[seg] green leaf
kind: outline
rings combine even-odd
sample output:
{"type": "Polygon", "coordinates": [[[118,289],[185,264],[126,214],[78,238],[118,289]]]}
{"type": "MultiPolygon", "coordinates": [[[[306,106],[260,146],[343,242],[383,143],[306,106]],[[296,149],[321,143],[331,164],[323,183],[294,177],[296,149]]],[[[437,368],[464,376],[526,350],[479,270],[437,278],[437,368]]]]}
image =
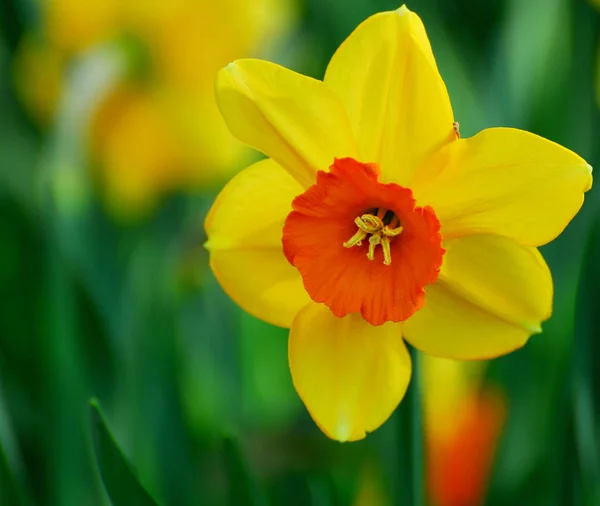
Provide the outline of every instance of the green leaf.
{"type": "Polygon", "coordinates": [[[571,396],[573,415],[573,423],[574,441],[579,462],[581,484],[586,504],[597,504],[600,499],[600,456],[596,442],[598,437],[597,429],[600,416],[600,376],[595,365],[600,349],[597,338],[600,327],[600,317],[597,310],[600,299],[600,266],[598,262],[600,251],[600,219],[597,219],[589,235],[585,259],[582,266],[579,289],[577,298],[575,326],[575,337],[571,376],[572,385],[571,396]]]}
{"type": "Polygon", "coordinates": [[[0,504],[9,504],[19,506],[23,506],[27,504],[23,498],[18,484],[12,471],[6,455],[1,446],[0,447],[0,504]]]}
{"type": "Polygon", "coordinates": [[[112,436],[106,424],[97,400],[90,400],[93,445],[97,464],[108,495],[115,506],[158,506],[158,504],[139,482],[132,468],[112,436]]]}
{"type": "Polygon", "coordinates": [[[27,485],[29,481],[20,452],[10,417],[3,395],[2,389],[0,389],[0,505],[29,506],[33,504],[27,485]]]}
{"type": "Polygon", "coordinates": [[[227,504],[233,505],[262,506],[265,502],[249,472],[248,467],[237,441],[231,437],[226,437],[224,440],[223,452],[224,460],[228,481],[228,500],[227,504]]]}

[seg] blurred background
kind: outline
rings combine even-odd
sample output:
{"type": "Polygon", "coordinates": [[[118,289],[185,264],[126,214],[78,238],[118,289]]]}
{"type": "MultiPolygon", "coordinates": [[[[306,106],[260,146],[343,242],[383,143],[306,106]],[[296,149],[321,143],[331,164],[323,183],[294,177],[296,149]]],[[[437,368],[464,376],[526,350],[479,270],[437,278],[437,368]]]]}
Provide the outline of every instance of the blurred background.
{"type": "MultiPolygon", "coordinates": [[[[242,505],[385,506],[418,504],[412,467],[415,461],[414,388],[385,426],[359,443],[341,444],[328,440],[315,426],[293,389],[287,364],[286,333],[246,315],[224,295],[208,269],[203,220],[216,194],[229,177],[258,157],[231,139],[215,107],[212,90],[215,71],[232,60],[249,55],[268,59],[319,79],[336,47],[367,15],[400,6],[389,0],[40,0],[1,0],[0,11],[0,506],[103,506],[111,504],[96,466],[93,439],[114,505],[134,504],[191,505],[242,505]],[[97,397],[113,437],[149,495],[146,500],[119,500],[113,491],[133,486],[128,472],[117,472],[120,455],[105,448],[112,443],[88,403],[97,397]]],[[[433,506],[522,505],[600,505],[600,323],[600,199],[592,189],[580,214],[557,240],[542,249],[555,279],[554,315],[524,349],[485,364],[421,359],[426,501],[433,506]]],[[[521,127],[572,148],[594,166],[600,164],[600,130],[598,64],[600,2],[581,0],[414,0],[407,6],[422,16],[464,137],[490,126],[521,127]]]]}

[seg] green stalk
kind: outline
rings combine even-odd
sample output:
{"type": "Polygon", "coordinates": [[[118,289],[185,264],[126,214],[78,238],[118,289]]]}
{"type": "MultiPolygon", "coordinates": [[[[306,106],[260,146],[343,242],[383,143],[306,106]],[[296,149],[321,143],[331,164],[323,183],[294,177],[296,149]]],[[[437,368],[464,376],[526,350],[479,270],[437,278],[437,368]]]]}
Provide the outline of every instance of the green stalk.
{"type": "Polygon", "coordinates": [[[411,391],[412,389],[410,412],[411,410],[411,449],[412,463],[411,468],[413,495],[413,506],[424,506],[425,502],[424,493],[424,484],[423,425],[421,396],[422,392],[421,363],[419,352],[413,349],[411,354],[413,363],[412,382],[411,391]]]}

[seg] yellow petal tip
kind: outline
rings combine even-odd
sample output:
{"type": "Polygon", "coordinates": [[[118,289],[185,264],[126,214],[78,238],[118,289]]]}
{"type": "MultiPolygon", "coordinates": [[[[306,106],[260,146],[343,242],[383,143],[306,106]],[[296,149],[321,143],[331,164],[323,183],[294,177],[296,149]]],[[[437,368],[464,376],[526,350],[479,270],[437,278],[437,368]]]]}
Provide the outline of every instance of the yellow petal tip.
{"type": "Polygon", "coordinates": [[[542,327],[538,324],[531,324],[528,330],[533,334],[538,334],[542,333],[542,327]]]}
{"type": "Polygon", "coordinates": [[[593,183],[593,176],[592,178],[593,173],[593,169],[591,165],[590,164],[586,164],[586,166],[589,172],[589,180],[587,185],[583,192],[585,192],[589,191],[592,187],[593,183]]]}
{"type": "Polygon", "coordinates": [[[339,420],[336,430],[335,434],[335,438],[340,442],[347,442],[350,438],[351,433],[351,429],[350,424],[348,419],[344,417],[339,420]]]}
{"type": "Polygon", "coordinates": [[[217,90],[221,87],[227,86],[227,84],[231,85],[231,80],[235,78],[231,76],[235,74],[237,66],[237,61],[232,61],[220,69],[217,73],[215,77],[215,86],[217,90]]]}
{"type": "Polygon", "coordinates": [[[403,4],[402,6],[398,8],[396,12],[401,16],[406,14],[410,14],[411,11],[410,11],[406,5],[407,4],[403,4]]]}

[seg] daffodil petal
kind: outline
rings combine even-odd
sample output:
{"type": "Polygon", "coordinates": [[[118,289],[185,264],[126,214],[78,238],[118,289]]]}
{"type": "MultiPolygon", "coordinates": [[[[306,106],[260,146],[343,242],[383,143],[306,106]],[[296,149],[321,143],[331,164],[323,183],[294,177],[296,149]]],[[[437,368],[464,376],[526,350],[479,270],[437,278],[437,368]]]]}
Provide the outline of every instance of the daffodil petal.
{"type": "Polygon", "coordinates": [[[316,171],[328,169],[336,157],[357,157],[356,144],[343,106],[323,82],[306,77],[272,63],[259,60],[246,59],[231,63],[219,72],[216,83],[216,96],[219,107],[230,130],[239,140],[266,154],[287,170],[305,187],[314,184],[316,171]]]}
{"type": "Polygon", "coordinates": [[[457,140],[433,155],[420,169],[411,185],[419,205],[432,205],[442,225],[442,234],[448,239],[472,234],[489,233],[507,236],[522,244],[533,246],[543,245],[560,234],[581,207],[585,193],[592,185],[591,168],[582,158],[566,148],[528,132],[507,128],[493,128],[481,132],[472,138],[457,140]]]}
{"type": "Polygon", "coordinates": [[[376,14],[365,21],[347,38],[334,55],[327,69],[324,82],[343,100],[360,148],[363,162],[376,162],[380,164],[382,181],[406,185],[428,155],[455,138],[452,109],[445,85],[439,73],[423,24],[418,16],[403,6],[395,11],[376,14]]]}
{"type": "Polygon", "coordinates": [[[506,237],[490,235],[475,235],[447,241],[444,244],[446,251],[442,268],[438,280],[446,284],[459,296],[504,319],[533,332],[539,331],[540,323],[550,317],[552,308],[553,288],[551,273],[544,259],[537,248],[521,245],[506,237]]]}
{"type": "Polygon", "coordinates": [[[215,275],[223,288],[234,301],[250,314],[275,325],[289,327],[298,311],[310,301],[303,287],[301,277],[297,270],[288,263],[283,254],[281,238],[284,219],[290,211],[293,198],[304,190],[299,183],[273,161],[268,159],[259,162],[242,171],[227,184],[216,200],[206,220],[205,226],[208,238],[206,246],[210,253],[210,264],[215,275]]]}
{"type": "Polygon", "coordinates": [[[425,353],[439,357],[464,360],[477,359],[488,359],[508,353],[522,347],[530,336],[530,332],[497,317],[462,298],[456,296],[449,287],[441,283],[437,283],[428,287],[425,307],[412,317],[405,324],[405,338],[409,343],[425,353]]]}
{"type": "Polygon", "coordinates": [[[406,339],[418,349],[435,356],[459,359],[485,359],[505,354],[524,345],[530,335],[541,331],[540,323],[550,317],[553,292],[551,274],[541,254],[534,248],[519,245],[511,239],[498,236],[480,235],[447,241],[445,260],[437,282],[427,288],[425,307],[406,322],[404,332],[406,339]]]}
{"type": "Polygon", "coordinates": [[[389,323],[375,327],[364,321],[359,314],[351,314],[341,318],[335,317],[326,306],[315,303],[311,303],[300,311],[292,325],[289,341],[289,360],[293,381],[296,389],[314,420],[329,437],[341,441],[351,441],[361,439],[384,423],[394,410],[405,394],[411,376],[411,364],[410,357],[401,336],[401,324],[389,323]]]}

